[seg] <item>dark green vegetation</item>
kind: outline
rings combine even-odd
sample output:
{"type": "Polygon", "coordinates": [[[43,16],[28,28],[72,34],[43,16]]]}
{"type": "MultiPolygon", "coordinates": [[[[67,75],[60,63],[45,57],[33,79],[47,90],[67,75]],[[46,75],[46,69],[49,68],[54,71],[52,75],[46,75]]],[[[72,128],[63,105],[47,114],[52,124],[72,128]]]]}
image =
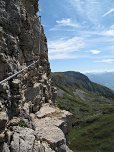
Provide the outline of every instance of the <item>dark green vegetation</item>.
{"type": "Polygon", "coordinates": [[[69,133],[69,137],[70,149],[71,147],[74,152],[114,152],[114,112],[113,114],[103,115],[101,117],[97,118],[95,122],[92,123],[87,125],[80,128],[75,129],[75,128],[71,130],[70,135],[69,133]]]}
{"type": "Polygon", "coordinates": [[[29,126],[27,124],[25,121],[21,120],[20,119],[19,126],[24,128],[29,126]]]}
{"type": "Polygon", "coordinates": [[[106,86],[114,90],[114,72],[105,72],[103,73],[89,73],[85,74],[90,78],[90,80],[95,82],[106,86]]]}
{"type": "Polygon", "coordinates": [[[114,150],[114,97],[114,92],[106,87],[100,85],[92,82],[84,75],[80,73],[76,72],[65,72],[63,73],[54,73],[53,72],[52,77],[54,84],[58,89],[58,94],[57,101],[58,105],[61,109],[65,109],[71,112],[74,116],[73,124],[73,128],[69,134],[68,138],[69,140],[69,145],[71,149],[75,152],[113,152],[114,150]]]}

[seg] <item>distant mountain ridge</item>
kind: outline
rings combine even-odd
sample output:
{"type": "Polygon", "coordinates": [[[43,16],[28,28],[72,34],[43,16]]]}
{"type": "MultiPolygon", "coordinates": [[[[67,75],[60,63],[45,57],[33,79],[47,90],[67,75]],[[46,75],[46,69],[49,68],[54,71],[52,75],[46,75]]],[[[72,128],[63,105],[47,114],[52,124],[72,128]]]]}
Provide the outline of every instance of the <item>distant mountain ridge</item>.
{"type": "Polygon", "coordinates": [[[84,75],[88,76],[91,81],[98,83],[105,86],[109,87],[109,88],[114,90],[114,72],[104,72],[102,73],[87,73],[84,75]]]}
{"type": "Polygon", "coordinates": [[[99,84],[93,82],[85,75],[79,72],[69,71],[65,72],[57,72],[53,73],[53,80],[55,85],[63,86],[63,85],[69,88],[73,91],[75,91],[75,89],[80,89],[84,91],[87,91],[98,94],[99,95],[109,98],[113,98],[114,100],[114,92],[110,89],[106,87],[99,84]]]}

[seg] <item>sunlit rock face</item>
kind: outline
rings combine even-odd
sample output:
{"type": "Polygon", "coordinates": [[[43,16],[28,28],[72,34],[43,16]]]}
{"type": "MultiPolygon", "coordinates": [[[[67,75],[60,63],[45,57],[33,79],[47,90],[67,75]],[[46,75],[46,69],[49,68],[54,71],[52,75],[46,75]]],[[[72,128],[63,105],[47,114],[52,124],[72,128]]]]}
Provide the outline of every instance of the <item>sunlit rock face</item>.
{"type": "Polygon", "coordinates": [[[33,65],[18,75],[0,85],[0,152],[54,152],[52,151],[65,152],[70,151],[66,145],[66,140],[64,134],[66,134],[68,119],[71,115],[66,113],[58,110],[58,113],[61,112],[66,116],[60,115],[60,118],[56,118],[52,119],[51,116],[57,110],[54,106],[55,102],[56,92],[56,88],[51,85],[50,71],[50,65],[48,59],[48,55],[47,40],[45,36],[43,28],[37,15],[38,9],[38,0],[0,0],[0,81],[1,81],[37,61],[37,63],[33,65]],[[49,107],[44,120],[44,117],[38,118],[38,112],[40,112],[42,107],[46,108],[46,106],[49,107]],[[52,136],[51,133],[46,136],[45,132],[48,132],[49,127],[45,127],[47,122],[46,119],[53,123],[50,127],[52,127],[52,136]],[[57,119],[57,122],[64,126],[60,127],[59,128],[59,124],[55,126],[55,119],[57,119]],[[39,122],[44,125],[45,129],[36,124],[39,122]],[[50,113],[50,109],[52,110],[50,113]]]}
{"type": "Polygon", "coordinates": [[[0,81],[11,75],[15,73],[34,62],[39,59],[39,61],[33,66],[16,77],[5,83],[3,89],[1,90],[2,94],[1,99],[2,97],[3,102],[7,100],[7,102],[9,109],[7,109],[10,116],[18,115],[20,111],[20,107],[24,106],[25,103],[29,103],[29,108],[31,112],[35,112],[39,109],[43,102],[49,102],[52,97],[51,89],[50,68],[48,60],[48,52],[46,38],[44,34],[43,29],[38,18],[36,14],[38,10],[38,2],[35,0],[30,1],[24,0],[1,0],[0,5],[0,42],[0,81]]]}

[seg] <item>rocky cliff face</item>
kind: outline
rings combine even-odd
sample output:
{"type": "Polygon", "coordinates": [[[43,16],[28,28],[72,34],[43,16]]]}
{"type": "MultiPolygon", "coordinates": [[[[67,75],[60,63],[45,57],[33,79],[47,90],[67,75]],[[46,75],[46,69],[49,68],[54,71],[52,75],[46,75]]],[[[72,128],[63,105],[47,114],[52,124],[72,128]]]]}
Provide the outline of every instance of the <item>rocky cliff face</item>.
{"type": "Polygon", "coordinates": [[[38,11],[38,4],[37,0],[0,0],[0,81],[10,76],[28,66],[34,62],[38,61],[37,63],[11,79],[1,84],[0,85],[0,152],[60,152],[68,152],[70,151],[66,145],[65,133],[66,135],[68,131],[67,123],[72,115],[68,112],[59,110],[58,108],[54,106],[55,100],[56,90],[51,84],[50,71],[50,67],[48,59],[48,55],[47,42],[43,29],[38,18],[36,14],[38,11]]]}

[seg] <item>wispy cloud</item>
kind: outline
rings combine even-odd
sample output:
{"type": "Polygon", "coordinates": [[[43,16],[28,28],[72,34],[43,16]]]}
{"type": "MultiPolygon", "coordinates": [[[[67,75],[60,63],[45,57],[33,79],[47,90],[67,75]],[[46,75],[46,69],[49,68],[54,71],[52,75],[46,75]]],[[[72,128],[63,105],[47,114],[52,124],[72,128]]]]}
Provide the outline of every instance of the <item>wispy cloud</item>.
{"type": "Polygon", "coordinates": [[[114,59],[105,59],[101,60],[95,62],[104,63],[108,63],[109,64],[114,62],[114,59]]]}
{"type": "MultiPolygon", "coordinates": [[[[111,27],[104,30],[105,29],[102,30],[101,28],[101,31],[91,31],[93,30],[85,31],[84,31],[79,32],[85,36],[83,37],[88,36],[88,37],[96,35],[97,36],[104,36],[104,39],[105,37],[108,41],[107,36],[110,36],[110,40],[111,39],[113,35],[114,37],[114,26],[112,29],[112,25],[111,27]]],[[[102,37],[102,39],[103,39],[103,38],[102,37]]]]}
{"type": "Polygon", "coordinates": [[[102,7],[102,3],[98,0],[94,1],[95,0],[68,0],[68,2],[70,6],[71,7],[72,7],[74,13],[75,11],[74,16],[75,14],[78,15],[80,17],[80,21],[84,22],[82,21],[86,20],[88,23],[94,24],[98,23],[102,15],[102,10],[101,12],[103,5],[102,7]]]}
{"type": "Polygon", "coordinates": [[[102,16],[103,17],[104,17],[114,12],[114,8],[111,9],[102,16]]]}
{"type": "Polygon", "coordinates": [[[67,59],[71,59],[82,58],[82,56],[76,55],[69,53],[60,53],[62,54],[56,53],[50,53],[49,55],[49,59],[52,60],[56,60],[67,59]]]}
{"type": "Polygon", "coordinates": [[[77,58],[77,55],[74,55],[75,52],[79,52],[78,51],[86,46],[86,44],[84,40],[85,39],[83,39],[79,37],[73,37],[71,38],[62,38],[49,41],[48,48],[49,46],[49,55],[50,59],[64,59],[68,58],[66,59],[70,58],[68,59],[73,58],[77,58]]]}
{"type": "Polygon", "coordinates": [[[101,32],[101,35],[112,36],[114,36],[114,30],[112,29],[111,29],[101,32]]]}
{"type": "Polygon", "coordinates": [[[106,36],[114,36],[114,24],[109,27],[107,28],[109,29],[105,29],[104,31],[99,32],[99,34],[106,36]]]}
{"type": "Polygon", "coordinates": [[[93,54],[94,55],[100,54],[102,52],[99,50],[90,50],[89,52],[93,54]]]}
{"type": "Polygon", "coordinates": [[[90,1],[90,3],[95,4],[99,4],[99,2],[97,1],[90,1]]]}
{"type": "Polygon", "coordinates": [[[84,48],[86,44],[85,43],[84,39],[80,37],[71,37],[73,38],[69,38],[65,39],[67,38],[62,38],[50,41],[49,42],[49,46],[48,44],[49,48],[49,51],[50,53],[57,52],[55,53],[60,52],[58,53],[67,52],[72,52],[77,51],[82,48],[84,48]]]}
{"type": "Polygon", "coordinates": [[[76,27],[77,28],[81,26],[79,24],[74,22],[71,18],[65,18],[67,19],[64,18],[61,20],[56,21],[58,27],[59,26],[67,26],[76,27]]]}
{"type": "MultiPolygon", "coordinates": [[[[51,27],[50,31],[59,30],[62,28],[63,31],[63,28],[68,27],[66,28],[70,27],[68,28],[79,28],[80,26],[80,24],[75,21],[74,21],[70,18],[64,18],[60,20],[58,20],[57,19],[56,24],[52,29],[51,27]]],[[[67,29],[67,30],[68,30],[69,29],[67,29]]],[[[71,30],[72,30],[73,29],[71,29],[71,30]]]]}

